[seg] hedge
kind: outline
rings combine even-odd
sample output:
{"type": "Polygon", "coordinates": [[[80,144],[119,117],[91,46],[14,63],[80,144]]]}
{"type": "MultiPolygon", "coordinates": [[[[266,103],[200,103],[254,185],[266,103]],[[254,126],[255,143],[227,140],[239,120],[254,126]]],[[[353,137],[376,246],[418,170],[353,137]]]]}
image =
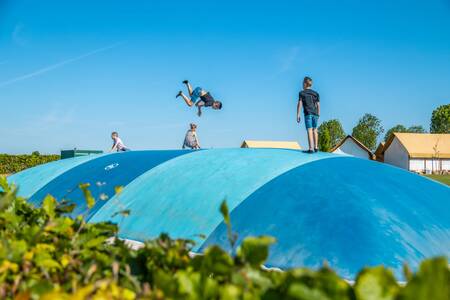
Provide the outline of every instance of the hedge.
{"type": "Polygon", "coordinates": [[[60,159],[60,155],[41,155],[37,152],[32,153],[34,154],[28,155],[18,155],[0,154],[0,174],[10,174],[15,173],[34,166],[46,163],[56,160],[60,159]]]}

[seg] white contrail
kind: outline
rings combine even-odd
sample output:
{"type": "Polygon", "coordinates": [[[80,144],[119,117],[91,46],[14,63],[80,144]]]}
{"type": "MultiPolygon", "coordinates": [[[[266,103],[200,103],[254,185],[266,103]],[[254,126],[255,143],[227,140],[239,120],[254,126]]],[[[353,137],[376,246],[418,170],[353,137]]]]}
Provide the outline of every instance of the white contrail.
{"type": "Polygon", "coordinates": [[[0,82],[0,88],[37,76],[48,72],[54,70],[63,66],[85,58],[96,54],[105,51],[109,50],[123,44],[122,42],[110,45],[106,47],[100,48],[90,52],[58,63],[48,66],[27,74],[7,80],[7,81],[0,82]]]}

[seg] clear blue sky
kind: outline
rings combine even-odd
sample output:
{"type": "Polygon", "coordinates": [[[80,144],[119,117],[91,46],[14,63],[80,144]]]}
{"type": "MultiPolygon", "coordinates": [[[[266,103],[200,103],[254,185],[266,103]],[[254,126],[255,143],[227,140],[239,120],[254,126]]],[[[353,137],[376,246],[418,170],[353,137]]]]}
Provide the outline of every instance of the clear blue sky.
{"type": "Polygon", "coordinates": [[[297,96],[302,78],[307,74],[313,78],[322,100],[322,119],[339,118],[348,133],[363,114],[369,112],[379,117],[386,129],[398,123],[428,127],[432,109],[450,102],[450,0],[410,1],[281,1],[102,1],[84,0],[68,1],[0,0],[0,153],[26,153],[36,150],[46,153],[55,153],[66,148],[105,149],[111,146],[110,132],[117,129],[128,146],[134,149],[163,149],[180,147],[188,124],[193,121],[199,123],[199,134],[204,147],[236,147],[245,139],[297,140],[306,146],[304,124],[298,125],[295,120],[297,96]],[[224,103],[223,111],[206,110],[201,118],[175,97],[183,79],[190,79],[194,85],[201,85],[224,103]]]}

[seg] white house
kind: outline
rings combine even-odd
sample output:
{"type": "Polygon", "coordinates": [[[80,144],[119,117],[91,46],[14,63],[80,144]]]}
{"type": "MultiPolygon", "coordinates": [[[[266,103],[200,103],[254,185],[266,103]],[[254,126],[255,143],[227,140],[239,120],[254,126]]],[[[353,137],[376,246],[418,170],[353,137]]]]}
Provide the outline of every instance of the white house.
{"type": "Polygon", "coordinates": [[[416,172],[427,173],[446,171],[450,171],[450,134],[407,133],[393,133],[386,143],[383,150],[384,162],[391,164],[404,169],[416,172]]]}
{"type": "Polygon", "coordinates": [[[353,156],[360,158],[372,160],[374,157],[373,153],[364,145],[351,135],[349,135],[343,139],[340,143],[333,148],[330,152],[338,154],[341,154],[353,156]]]}

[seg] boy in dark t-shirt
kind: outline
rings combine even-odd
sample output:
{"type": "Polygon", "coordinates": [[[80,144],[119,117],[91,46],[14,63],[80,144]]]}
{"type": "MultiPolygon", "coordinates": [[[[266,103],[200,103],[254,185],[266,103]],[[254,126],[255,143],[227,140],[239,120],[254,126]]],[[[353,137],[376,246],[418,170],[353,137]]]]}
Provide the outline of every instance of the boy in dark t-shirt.
{"type": "Polygon", "coordinates": [[[198,109],[198,116],[201,116],[202,112],[201,107],[212,107],[213,109],[220,110],[222,107],[222,103],[214,99],[209,92],[205,91],[202,87],[196,87],[194,90],[188,81],[188,80],[182,81],[186,86],[188,90],[189,96],[190,97],[186,96],[181,90],[176,96],[177,98],[181,96],[184,100],[188,106],[192,107],[194,104],[198,109]]]}
{"type": "Polygon", "coordinates": [[[318,152],[318,132],[317,128],[320,111],[320,99],[319,94],[315,91],[311,89],[312,85],[312,79],[306,76],[303,81],[303,90],[299,94],[297,109],[297,121],[299,124],[301,119],[300,114],[303,106],[303,110],[305,118],[305,126],[307,131],[308,137],[309,148],[308,153],[318,152]]]}

